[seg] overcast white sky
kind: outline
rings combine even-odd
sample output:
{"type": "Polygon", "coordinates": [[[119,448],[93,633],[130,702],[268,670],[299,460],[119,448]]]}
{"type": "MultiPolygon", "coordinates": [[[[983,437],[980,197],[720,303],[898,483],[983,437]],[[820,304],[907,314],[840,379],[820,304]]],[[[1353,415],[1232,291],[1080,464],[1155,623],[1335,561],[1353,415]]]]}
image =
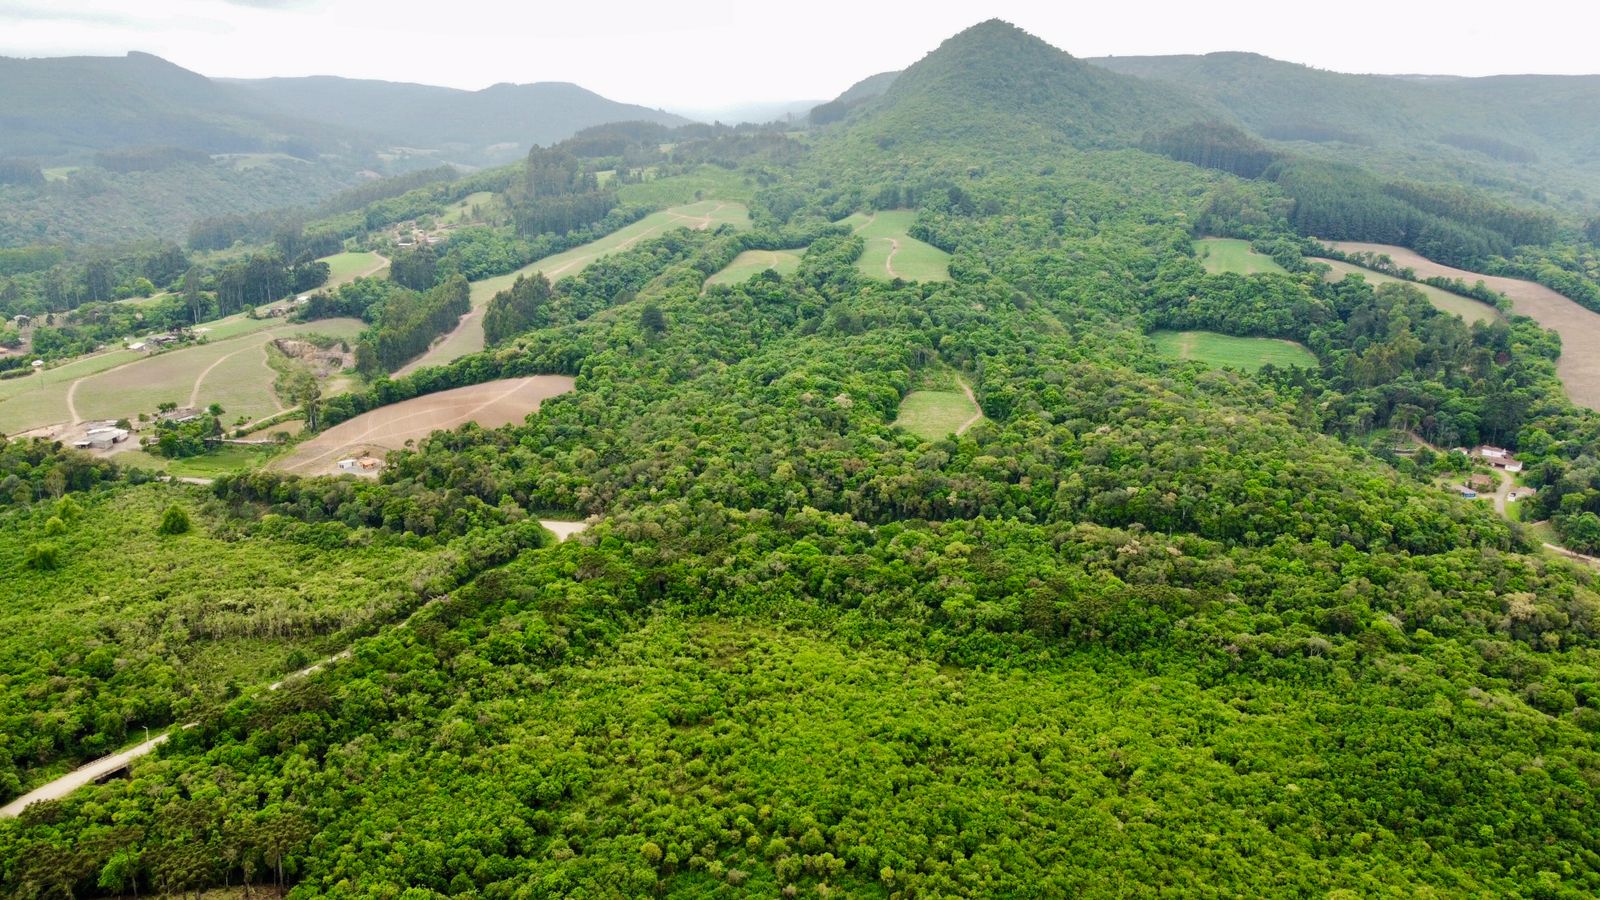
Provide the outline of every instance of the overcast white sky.
{"type": "Polygon", "coordinates": [[[0,56],[119,55],[131,49],[151,52],[207,75],[244,77],[325,74],[422,82],[476,89],[498,82],[572,81],[618,100],[678,109],[705,110],[755,101],[829,98],[867,74],[907,66],[954,32],[988,17],[1005,18],[1077,56],[1126,55],[1248,50],[1329,69],[1357,72],[1481,74],[1533,72],[1571,74],[1600,72],[1600,4],[1593,0],[1342,0],[1338,3],[1250,0],[1229,3],[1144,0],[849,2],[776,3],[759,0],[608,0],[556,3],[532,0],[0,0],[0,56]]]}

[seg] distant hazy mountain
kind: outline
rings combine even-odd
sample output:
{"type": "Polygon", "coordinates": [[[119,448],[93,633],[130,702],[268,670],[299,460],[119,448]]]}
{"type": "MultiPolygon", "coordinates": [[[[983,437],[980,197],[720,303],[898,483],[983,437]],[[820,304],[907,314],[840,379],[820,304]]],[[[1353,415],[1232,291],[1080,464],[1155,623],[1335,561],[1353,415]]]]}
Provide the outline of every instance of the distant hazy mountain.
{"type": "Polygon", "coordinates": [[[707,123],[716,122],[733,125],[744,123],[763,124],[776,121],[804,120],[809,111],[821,101],[815,100],[798,100],[743,104],[717,108],[693,109],[678,107],[676,111],[693,120],[707,123]]]}
{"type": "Polygon", "coordinates": [[[471,162],[497,162],[517,158],[533,144],[548,145],[564,139],[584,128],[619,121],[646,121],[668,125],[685,124],[689,119],[659,110],[613,101],[571,83],[498,84],[477,92],[416,84],[319,76],[315,77],[236,80],[226,82],[270,104],[316,121],[357,129],[402,146],[444,150],[452,160],[471,162]]]}
{"type": "Polygon", "coordinates": [[[124,57],[76,57],[33,59],[0,58],[0,156],[36,157],[47,161],[89,157],[96,151],[133,146],[170,145],[209,153],[283,151],[304,155],[337,147],[352,136],[344,128],[304,120],[273,106],[238,88],[222,84],[148,54],[131,53],[124,57]]]}

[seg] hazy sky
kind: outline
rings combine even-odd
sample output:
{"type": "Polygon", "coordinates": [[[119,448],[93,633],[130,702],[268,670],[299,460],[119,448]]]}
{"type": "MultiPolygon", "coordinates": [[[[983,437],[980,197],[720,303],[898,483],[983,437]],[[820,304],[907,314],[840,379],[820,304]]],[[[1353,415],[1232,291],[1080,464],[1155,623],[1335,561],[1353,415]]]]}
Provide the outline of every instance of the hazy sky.
{"type": "Polygon", "coordinates": [[[1600,72],[1594,39],[1600,28],[1600,5],[1591,0],[1429,0],[1345,0],[1335,3],[1253,0],[1225,3],[1118,0],[1035,2],[779,2],[704,0],[609,0],[555,3],[537,0],[0,0],[0,56],[119,55],[131,49],[151,52],[208,75],[248,77],[323,74],[422,82],[477,89],[497,82],[572,81],[618,100],[700,111],[753,101],[828,98],[867,74],[907,66],[956,31],[987,17],[1003,17],[1077,56],[1157,54],[1247,50],[1339,71],[1480,74],[1533,72],[1570,74],[1600,72]]]}

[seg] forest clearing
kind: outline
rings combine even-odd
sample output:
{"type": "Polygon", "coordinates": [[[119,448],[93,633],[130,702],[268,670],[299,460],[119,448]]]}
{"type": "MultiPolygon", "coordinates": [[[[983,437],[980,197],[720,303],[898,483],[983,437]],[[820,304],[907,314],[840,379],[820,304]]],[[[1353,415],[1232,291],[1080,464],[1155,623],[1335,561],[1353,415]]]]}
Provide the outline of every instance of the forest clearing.
{"type": "Polygon", "coordinates": [[[526,416],[538,410],[542,401],[573,390],[574,380],[568,376],[544,375],[488,382],[417,397],[367,412],[330,428],[298,445],[291,453],[274,461],[271,468],[303,475],[337,474],[339,459],[364,454],[380,458],[438,430],[452,429],[470,421],[488,429],[522,421],[526,416]]]}
{"type": "Polygon", "coordinates": [[[781,275],[791,275],[798,270],[804,250],[748,250],[740,253],[728,266],[711,276],[706,282],[706,286],[740,284],[766,270],[775,270],[781,275]]]}
{"type": "Polygon", "coordinates": [[[869,213],[856,213],[842,221],[866,240],[866,247],[858,262],[858,269],[868,277],[891,280],[897,278],[909,281],[944,281],[949,279],[949,254],[909,235],[907,230],[915,223],[915,210],[881,210],[869,213]]]}
{"type": "Polygon", "coordinates": [[[1150,335],[1159,353],[1172,358],[1198,361],[1213,367],[1226,367],[1252,373],[1269,364],[1282,368],[1293,366],[1312,368],[1317,366],[1316,357],[1300,344],[1290,341],[1270,338],[1238,337],[1206,331],[1157,331],[1150,335]]]}
{"type": "Polygon", "coordinates": [[[1262,273],[1287,274],[1286,270],[1269,256],[1255,252],[1247,240],[1220,238],[1204,238],[1193,242],[1194,249],[1206,271],[1211,274],[1233,273],[1243,275],[1262,273]]]}

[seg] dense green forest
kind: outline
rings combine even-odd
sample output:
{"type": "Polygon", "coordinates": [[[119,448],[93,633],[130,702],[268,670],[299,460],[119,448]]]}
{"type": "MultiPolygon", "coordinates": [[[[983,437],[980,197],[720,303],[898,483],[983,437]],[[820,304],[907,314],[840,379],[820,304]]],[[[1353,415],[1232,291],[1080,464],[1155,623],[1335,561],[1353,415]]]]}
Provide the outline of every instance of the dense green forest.
{"type": "MultiPolygon", "coordinates": [[[[1355,219],[1589,280],[1595,254],[1568,218],[1312,158],[1283,156],[1170,89],[1092,68],[1001,22],[959,34],[875,96],[841,103],[806,137],[710,129],[668,151],[653,124],[593,130],[492,176],[513,220],[455,230],[441,247],[407,251],[390,273],[314,294],[296,316],[360,315],[368,383],[322,402],[320,428],[423,394],[534,373],[570,374],[576,386],[510,427],[461,426],[392,453],[378,480],[241,472],[205,486],[172,484],[41,441],[0,443],[0,594],[10,597],[0,649],[0,801],[152,728],[172,738],[121,778],[0,818],[0,885],[17,897],[104,896],[271,884],[298,896],[556,896],[1491,896],[1575,898],[1600,894],[1600,584],[1594,569],[1542,552],[1545,535],[1441,488],[1469,465],[1452,447],[1497,442],[1525,459],[1541,516],[1573,549],[1600,549],[1600,413],[1572,406],[1556,374],[1560,338],[1516,314],[1469,325],[1409,285],[1327,280],[1304,216],[1355,219]],[[483,308],[487,350],[399,378],[385,376],[467,309],[468,284],[620,227],[681,192],[716,191],[702,163],[749,182],[750,229],[673,229],[642,238],[563,280],[520,277],[483,308]],[[914,208],[909,235],[950,253],[948,282],[866,277],[848,215],[914,208]],[[1316,365],[1247,373],[1162,357],[1148,335],[1158,329],[1199,329],[1303,343],[1316,365]],[[984,416],[964,434],[925,440],[894,425],[902,399],[930,372],[961,372],[984,416]],[[1209,275],[1193,248],[1205,233],[1246,237],[1283,272],[1209,275]],[[802,252],[798,271],[707,285],[744,250],[802,252]],[[557,544],[536,520],[589,518],[588,531],[557,544]],[[328,668],[267,691],[267,683],[347,648],[328,668]],[[1397,455],[1396,433],[1430,445],[1397,455]]],[[[399,208],[430,215],[468,179],[421,179],[321,214],[358,228],[399,208]]]]}

